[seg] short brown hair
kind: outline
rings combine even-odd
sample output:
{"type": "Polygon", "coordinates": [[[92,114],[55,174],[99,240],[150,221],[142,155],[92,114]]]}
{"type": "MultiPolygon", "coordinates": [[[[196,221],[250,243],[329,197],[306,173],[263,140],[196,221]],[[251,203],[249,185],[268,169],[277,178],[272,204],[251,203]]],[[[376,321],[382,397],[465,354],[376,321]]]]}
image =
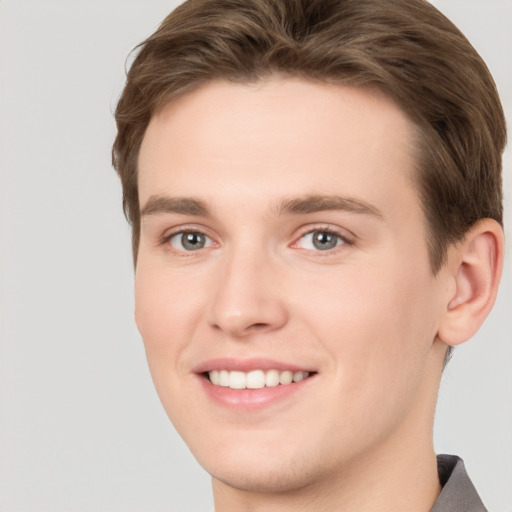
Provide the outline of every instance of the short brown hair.
{"type": "Polygon", "coordinates": [[[136,262],[140,231],[140,217],[137,180],[137,163],[140,146],[151,117],[172,99],[214,79],[250,83],[278,74],[362,87],[376,87],[393,99],[407,113],[418,129],[417,167],[415,175],[428,229],[429,256],[433,272],[437,272],[444,262],[448,245],[462,239],[469,228],[481,218],[492,218],[502,223],[501,157],[506,141],[505,119],[495,84],[485,64],[466,38],[446,17],[424,0],[188,0],[171,13],[152,36],[142,43],[127,75],[127,82],[116,109],[117,135],[113,148],[113,164],[122,181],[124,212],[132,226],[133,253],[136,262]]]}

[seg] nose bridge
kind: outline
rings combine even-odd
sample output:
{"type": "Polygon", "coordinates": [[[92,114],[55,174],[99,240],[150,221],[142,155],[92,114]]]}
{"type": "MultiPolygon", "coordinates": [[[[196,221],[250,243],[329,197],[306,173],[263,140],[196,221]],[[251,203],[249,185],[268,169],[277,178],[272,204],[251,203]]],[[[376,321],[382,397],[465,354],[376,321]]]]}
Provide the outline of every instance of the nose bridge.
{"type": "Polygon", "coordinates": [[[268,252],[250,244],[238,244],[231,247],[222,262],[220,271],[216,279],[216,289],[212,297],[210,321],[214,327],[223,331],[233,337],[244,337],[254,332],[259,332],[277,329],[283,326],[287,319],[287,314],[284,302],[279,293],[279,278],[277,270],[277,263],[268,252]]]}

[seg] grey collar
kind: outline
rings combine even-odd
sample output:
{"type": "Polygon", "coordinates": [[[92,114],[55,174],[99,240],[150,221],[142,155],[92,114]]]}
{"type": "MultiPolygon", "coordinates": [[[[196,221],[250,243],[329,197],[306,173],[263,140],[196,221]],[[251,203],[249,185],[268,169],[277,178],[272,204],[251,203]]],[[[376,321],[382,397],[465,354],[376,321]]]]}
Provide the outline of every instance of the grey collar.
{"type": "Polygon", "coordinates": [[[466,471],[463,461],[459,457],[451,455],[437,455],[438,472],[440,481],[443,488],[436,502],[430,512],[488,512],[481,500],[466,471]]]}

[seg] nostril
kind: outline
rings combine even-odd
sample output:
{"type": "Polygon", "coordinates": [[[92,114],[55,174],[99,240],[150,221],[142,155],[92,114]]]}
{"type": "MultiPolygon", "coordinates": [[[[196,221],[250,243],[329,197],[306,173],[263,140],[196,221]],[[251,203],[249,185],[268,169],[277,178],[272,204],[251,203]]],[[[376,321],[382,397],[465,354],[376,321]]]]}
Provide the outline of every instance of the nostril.
{"type": "Polygon", "coordinates": [[[248,331],[261,331],[268,328],[270,324],[262,322],[257,322],[259,323],[254,323],[249,326],[247,330],[248,331]]]}

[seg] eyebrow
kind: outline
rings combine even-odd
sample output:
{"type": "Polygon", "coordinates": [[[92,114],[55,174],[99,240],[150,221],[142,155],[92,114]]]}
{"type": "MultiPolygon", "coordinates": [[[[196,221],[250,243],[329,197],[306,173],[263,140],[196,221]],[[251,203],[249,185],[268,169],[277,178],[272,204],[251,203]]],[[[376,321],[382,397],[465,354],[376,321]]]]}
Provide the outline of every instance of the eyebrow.
{"type": "MultiPolygon", "coordinates": [[[[377,207],[360,199],[335,195],[309,195],[301,197],[288,199],[279,202],[275,211],[278,215],[289,214],[309,214],[324,211],[340,210],[352,213],[371,215],[383,220],[384,216],[377,207]]],[[[188,197],[176,197],[153,195],[148,200],[140,211],[141,217],[151,215],[165,213],[211,217],[211,213],[204,201],[188,197]]]]}
{"type": "Polygon", "coordinates": [[[323,211],[336,210],[340,210],[352,213],[371,215],[383,219],[384,215],[377,207],[360,199],[335,195],[307,195],[307,196],[285,200],[280,205],[278,209],[279,214],[309,214],[323,211]]]}
{"type": "Polygon", "coordinates": [[[187,215],[191,215],[207,217],[211,216],[211,215],[205,202],[196,199],[185,197],[176,197],[153,195],[148,200],[143,207],[140,212],[141,217],[144,216],[165,213],[173,213],[187,215]]]}

